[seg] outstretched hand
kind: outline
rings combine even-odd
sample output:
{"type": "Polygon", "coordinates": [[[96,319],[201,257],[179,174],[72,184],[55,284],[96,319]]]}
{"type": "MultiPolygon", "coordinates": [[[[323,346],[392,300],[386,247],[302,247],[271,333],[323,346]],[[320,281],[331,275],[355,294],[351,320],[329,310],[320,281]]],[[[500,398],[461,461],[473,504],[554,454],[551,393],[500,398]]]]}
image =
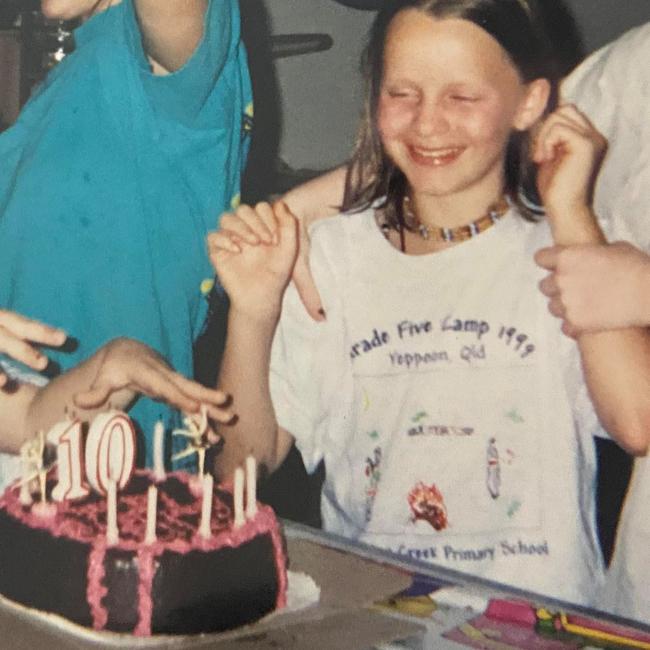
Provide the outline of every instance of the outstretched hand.
{"type": "Polygon", "coordinates": [[[296,260],[298,243],[297,236],[297,221],[282,201],[271,206],[267,203],[261,203],[252,208],[248,206],[240,206],[235,213],[223,217],[220,230],[208,235],[208,245],[210,258],[221,283],[228,294],[232,305],[253,317],[277,316],[284,292],[291,276],[296,260]]]}
{"type": "Polygon", "coordinates": [[[94,409],[104,407],[109,401],[115,400],[125,407],[140,394],[164,402],[186,413],[197,413],[204,404],[208,414],[214,420],[225,423],[230,421],[234,414],[226,407],[230,398],[221,391],[209,389],[187,378],[171,369],[166,361],[156,352],[142,343],[131,339],[121,338],[110,342],[97,353],[100,357],[97,373],[90,388],[73,396],[75,405],[84,409],[94,409]]]}
{"type": "Polygon", "coordinates": [[[607,147],[607,141],[574,105],[564,105],[551,114],[541,126],[533,145],[532,158],[538,165],[537,181],[539,193],[548,216],[556,243],[564,245],[584,243],[599,243],[605,241],[597,224],[591,208],[593,189],[599,167],[607,147]]]}
{"type": "MultiPolygon", "coordinates": [[[[34,344],[55,347],[62,346],[66,339],[66,334],[61,330],[27,318],[9,310],[0,310],[0,353],[5,354],[35,370],[44,370],[48,364],[48,359],[34,344]]],[[[6,383],[7,378],[0,368],[0,387],[6,383]]]]}
{"type": "Polygon", "coordinates": [[[583,332],[650,325],[650,257],[627,242],[618,242],[613,244],[556,246],[538,251],[534,258],[538,265],[550,271],[549,275],[540,282],[540,289],[549,299],[549,312],[564,321],[562,327],[565,334],[574,337],[583,332]]]}

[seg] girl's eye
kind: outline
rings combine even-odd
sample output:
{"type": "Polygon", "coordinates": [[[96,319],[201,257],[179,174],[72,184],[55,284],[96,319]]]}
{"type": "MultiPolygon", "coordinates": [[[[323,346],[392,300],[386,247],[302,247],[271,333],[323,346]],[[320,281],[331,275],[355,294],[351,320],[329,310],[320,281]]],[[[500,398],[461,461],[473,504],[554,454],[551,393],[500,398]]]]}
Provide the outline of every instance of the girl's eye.
{"type": "Polygon", "coordinates": [[[467,103],[474,103],[478,101],[479,97],[474,96],[460,95],[453,95],[451,100],[467,103]]]}

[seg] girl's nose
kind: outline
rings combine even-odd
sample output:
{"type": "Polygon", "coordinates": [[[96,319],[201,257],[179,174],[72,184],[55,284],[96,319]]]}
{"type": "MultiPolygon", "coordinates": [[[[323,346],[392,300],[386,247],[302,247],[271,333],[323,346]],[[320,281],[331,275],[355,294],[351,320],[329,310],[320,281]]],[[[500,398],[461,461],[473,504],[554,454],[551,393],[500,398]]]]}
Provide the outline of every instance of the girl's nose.
{"type": "Polygon", "coordinates": [[[414,122],[414,126],[418,134],[422,136],[427,136],[443,134],[449,130],[449,124],[448,117],[444,108],[440,103],[434,100],[422,100],[419,106],[414,122]]]}

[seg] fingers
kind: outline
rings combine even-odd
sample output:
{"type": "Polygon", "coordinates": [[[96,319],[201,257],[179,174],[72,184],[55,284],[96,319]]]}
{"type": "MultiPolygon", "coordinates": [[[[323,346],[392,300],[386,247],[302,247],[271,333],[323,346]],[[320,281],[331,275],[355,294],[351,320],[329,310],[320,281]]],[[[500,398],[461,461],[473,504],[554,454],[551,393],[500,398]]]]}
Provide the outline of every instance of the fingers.
{"type": "Polygon", "coordinates": [[[594,127],[585,115],[572,105],[564,105],[559,108],[547,118],[538,131],[533,150],[533,160],[538,163],[552,160],[556,157],[558,149],[571,143],[575,146],[579,143],[589,143],[590,148],[598,150],[604,150],[607,144],[606,140],[594,127]]]}
{"type": "Polygon", "coordinates": [[[251,245],[262,243],[271,244],[275,239],[277,227],[273,210],[268,203],[258,203],[254,208],[247,205],[242,205],[233,213],[224,214],[221,219],[219,229],[222,233],[235,241],[239,239],[251,245]]]}
{"type": "Polygon", "coordinates": [[[282,201],[278,201],[273,205],[274,218],[277,219],[277,225],[279,230],[278,234],[279,238],[284,244],[293,246],[297,244],[298,223],[297,219],[290,211],[287,205],[282,201]]]}
{"type": "Polygon", "coordinates": [[[560,253],[565,247],[559,246],[550,247],[541,249],[535,253],[534,258],[537,265],[548,270],[553,271],[557,268],[558,258],[560,253]]]}
{"type": "Polygon", "coordinates": [[[56,347],[62,345],[66,339],[66,334],[61,330],[28,318],[7,310],[0,310],[0,351],[36,370],[44,370],[48,363],[47,357],[39,350],[31,345],[30,342],[56,347]]]}
{"type": "Polygon", "coordinates": [[[39,350],[15,335],[4,327],[0,326],[0,351],[12,358],[36,370],[44,370],[47,366],[48,362],[48,358],[39,350]]]}
{"type": "Polygon", "coordinates": [[[539,287],[542,293],[548,297],[554,297],[559,295],[560,291],[554,274],[551,274],[539,282],[539,287]]]}
{"type": "Polygon", "coordinates": [[[88,410],[102,407],[108,400],[114,389],[107,385],[102,385],[98,386],[94,386],[89,390],[77,393],[73,397],[74,404],[79,408],[88,410]]]}

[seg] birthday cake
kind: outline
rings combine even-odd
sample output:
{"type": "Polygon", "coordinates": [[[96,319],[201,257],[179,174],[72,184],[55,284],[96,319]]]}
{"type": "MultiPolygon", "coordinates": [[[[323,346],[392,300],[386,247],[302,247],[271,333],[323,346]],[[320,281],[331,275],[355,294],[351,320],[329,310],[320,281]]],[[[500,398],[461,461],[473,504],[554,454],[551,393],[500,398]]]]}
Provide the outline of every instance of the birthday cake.
{"type": "Polygon", "coordinates": [[[56,487],[52,471],[42,483],[43,493],[28,504],[18,484],[9,487],[0,500],[0,594],[23,605],[64,617],[82,626],[143,636],[154,634],[190,634],[225,631],[252,622],[285,605],[287,584],[284,547],[279,525],[272,509],[256,502],[242,511],[241,480],[235,487],[213,486],[211,476],[197,487],[197,477],[183,472],[169,473],[156,481],[154,472],[135,469],[113,497],[112,515],[111,500],[95,490],[78,499],[49,499],[56,487]],[[111,519],[116,536],[111,538],[111,519]]]}

